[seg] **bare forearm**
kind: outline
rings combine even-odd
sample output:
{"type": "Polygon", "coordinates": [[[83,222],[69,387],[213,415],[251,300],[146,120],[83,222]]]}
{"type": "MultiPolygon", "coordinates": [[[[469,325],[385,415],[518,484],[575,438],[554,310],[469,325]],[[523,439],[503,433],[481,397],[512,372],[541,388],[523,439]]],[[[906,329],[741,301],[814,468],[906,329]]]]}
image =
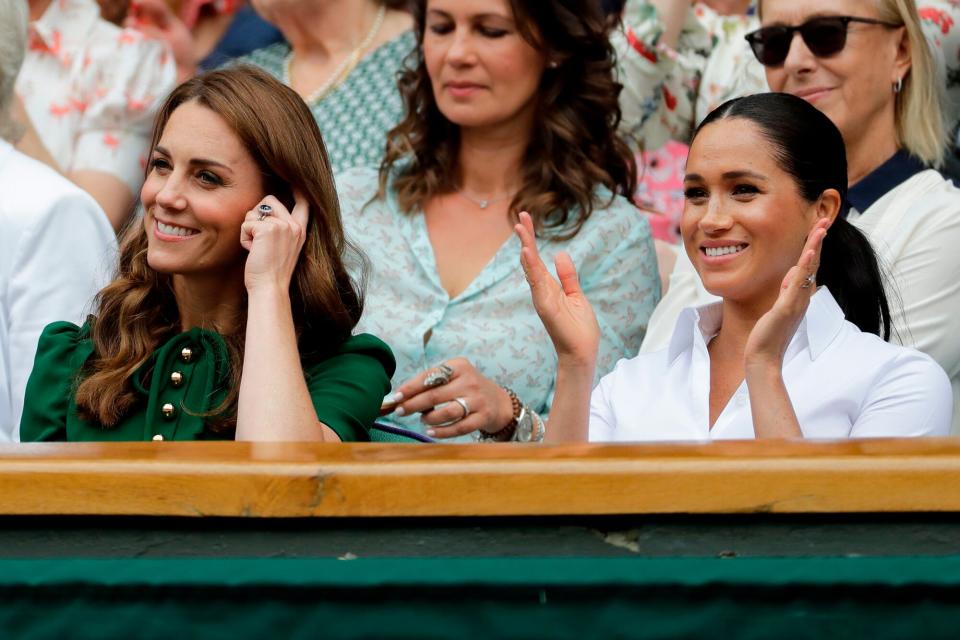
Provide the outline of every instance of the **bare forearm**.
{"type": "Polygon", "coordinates": [[[755,434],[758,439],[771,438],[798,438],[803,436],[795,411],[784,383],[780,365],[764,365],[752,367],[748,366],[746,372],[746,380],[750,397],[752,415],[755,434]]]}
{"type": "Polygon", "coordinates": [[[245,350],[238,406],[237,440],[258,441],[339,441],[336,433],[318,421],[306,384],[300,360],[288,293],[275,287],[252,291],[249,295],[245,350]]]}
{"type": "Polygon", "coordinates": [[[590,403],[595,367],[594,363],[584,364],[580,363],[574,364],[561,362],[558,367],[555,397],[551,409],[545,437],[545,441],[551,443],[576,442],[587,442],[589,434],[589,425],[590,403]]]}

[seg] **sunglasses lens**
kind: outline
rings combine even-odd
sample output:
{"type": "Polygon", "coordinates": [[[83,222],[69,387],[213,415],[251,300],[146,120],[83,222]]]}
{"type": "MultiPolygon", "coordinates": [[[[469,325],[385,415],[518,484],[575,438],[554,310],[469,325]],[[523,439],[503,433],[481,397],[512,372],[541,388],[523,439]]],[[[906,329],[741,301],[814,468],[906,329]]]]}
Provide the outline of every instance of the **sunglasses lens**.
{"type": "Polygon", "coordinates": [[[844,48],[847,34],[846,24],[840,19],[825,17],[810,20],[800,27],[802,37],[807,46],[813,54],[819,57],[827,57],[837,54],[844,48]]]}
{"type": "Polygon", "coordinates": [[[791,29],[780,27],[766,27],[752,33],[747,38],[754,54],[760,63],[766,66],[778,66],[782,64],[788,55],[793,33],[791,29]]]}

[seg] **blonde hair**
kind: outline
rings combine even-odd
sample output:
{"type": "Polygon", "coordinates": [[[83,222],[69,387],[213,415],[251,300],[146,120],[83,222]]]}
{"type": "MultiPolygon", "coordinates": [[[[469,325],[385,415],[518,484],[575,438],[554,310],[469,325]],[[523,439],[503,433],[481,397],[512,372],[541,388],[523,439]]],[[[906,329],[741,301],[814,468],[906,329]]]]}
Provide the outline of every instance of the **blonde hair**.
{"type": "Polygon", "coordinates": [[[942,165],[947,141],[943,102],[945,80],[938,71],[933,53],[922,28],[914,0],[877,0],[880,20],[903,24],[907,34],[911,58],[911,68],[902,80],[902,88],[895,98],[896,129],[899,146],[930,166],[938,167],[942,165]]]}
{"type": "MultiPolygon", "coordinates": [[[[942,166],[947,145],[947,126],[944,113],[945,91],[946,80],[939,71],[931,47],[922,29],[920,20],[914,0],[876,0],[879,20],[904,26],[907,34],[911,59],[911,67],[902,79],[902,87],[895,97],[895,122],[898,147],[904,149],[928,165],[937,168],[942,166]]],[[[762,17],[762,1],[758,1],[758,14],[762,17]]]]}

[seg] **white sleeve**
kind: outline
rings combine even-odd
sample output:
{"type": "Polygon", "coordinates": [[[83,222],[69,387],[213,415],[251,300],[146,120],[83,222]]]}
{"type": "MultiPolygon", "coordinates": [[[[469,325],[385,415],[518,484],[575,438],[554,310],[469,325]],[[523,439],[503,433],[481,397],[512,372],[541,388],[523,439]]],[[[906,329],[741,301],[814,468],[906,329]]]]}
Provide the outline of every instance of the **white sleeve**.
{"type": "Polygon", "coordinates": [[[949,434],[953,409],[953,400],[950,382],[942,368],[928,356],[911,349],[904,349],[903,353],[879,373],[862,405],[860,413],[851,430],[851,438],[890,437],[944,436],[949,434]]]}
{"type": "Polygon", "coordinates": [[[615,371],[603,377],[591,394],[588,441],[593,442],[609,442],[614,440],[615,426],[615,416],[607,396],[615,371]]]}
{"type": "Polygon", "coordinates": [[[951,193],[951,198],[943,200],[941,205],[922,223],[914,227],[904,249],[896,258],[891,268],[896,291],[891,302],[893,325],[898,333],[892,336],[903,344],[917,349],[933,357],[946,371],[951,378],[960,377],[960,340],[957,333],[960,327],[960,252],[956,249],[960,243],[960,200],[951,193]]]}
{"type": "Polygon", "coordinates": [[[93,297],[105,281],[109,269],[116,256],[116,239],[106,216],[86,193],[78,192],[57,199],[25,234],[17,248],[8,289],[9,314],[10,378],[12,416],[12,431],[0,435],[19,441],[19,426],[26,384],[33,366],[39,335],[47,324],[61,319],[82,324],[93,297]]]}

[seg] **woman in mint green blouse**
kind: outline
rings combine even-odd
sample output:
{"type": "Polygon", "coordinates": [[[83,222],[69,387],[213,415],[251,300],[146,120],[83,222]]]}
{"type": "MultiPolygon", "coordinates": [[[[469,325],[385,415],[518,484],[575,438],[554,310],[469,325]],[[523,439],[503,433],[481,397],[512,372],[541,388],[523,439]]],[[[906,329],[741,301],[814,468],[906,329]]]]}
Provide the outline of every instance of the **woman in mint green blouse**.
{"type": "Polygon", "coordinates": [[[364,305],[344,263],[352,250],[344,238],[335,190],[321,136],[308,108],[297,94],[260,70],[242,66],[198,76],[175,89],[158,114],[141,199],[144,215],[124,230],[116,279],[97,296],[94,313],[82,327],[61,321],[48,326],[42,334],[26,394],[21,427],[21,440],[176,440],[223,439],[274,441],[366,441],[395,367],[391,349],[372,335],[351,335],[364,305]]]}
{"type": "Polygon", "coordinates": [[[337,175],[346,233],[370,258],[369,303],[360,325],[389,341],[399,362],[392,395],[386,401],[384,421],[446,440],[538,440],[543,434],[539,417],[549,413],[556,383],[555,350],[531,303],[519,264],[520,244],[512,233],[520,212],[527,211],[535,222],[538,245],[546,256],[577,260],[584,291],[598,312],[602,329],[598,373],[610,370],[618,359],[635,355],[660,292],[655,254],[648,223],[623,195],[634,193],[636,168],[631,151],[617,133],[620,113],[608,24],[596,0],[422,0],[412,3],[418,46],[399,82],[407,116],[388,134],[387,152],[379,172],[361,167],[337,175]]]}

